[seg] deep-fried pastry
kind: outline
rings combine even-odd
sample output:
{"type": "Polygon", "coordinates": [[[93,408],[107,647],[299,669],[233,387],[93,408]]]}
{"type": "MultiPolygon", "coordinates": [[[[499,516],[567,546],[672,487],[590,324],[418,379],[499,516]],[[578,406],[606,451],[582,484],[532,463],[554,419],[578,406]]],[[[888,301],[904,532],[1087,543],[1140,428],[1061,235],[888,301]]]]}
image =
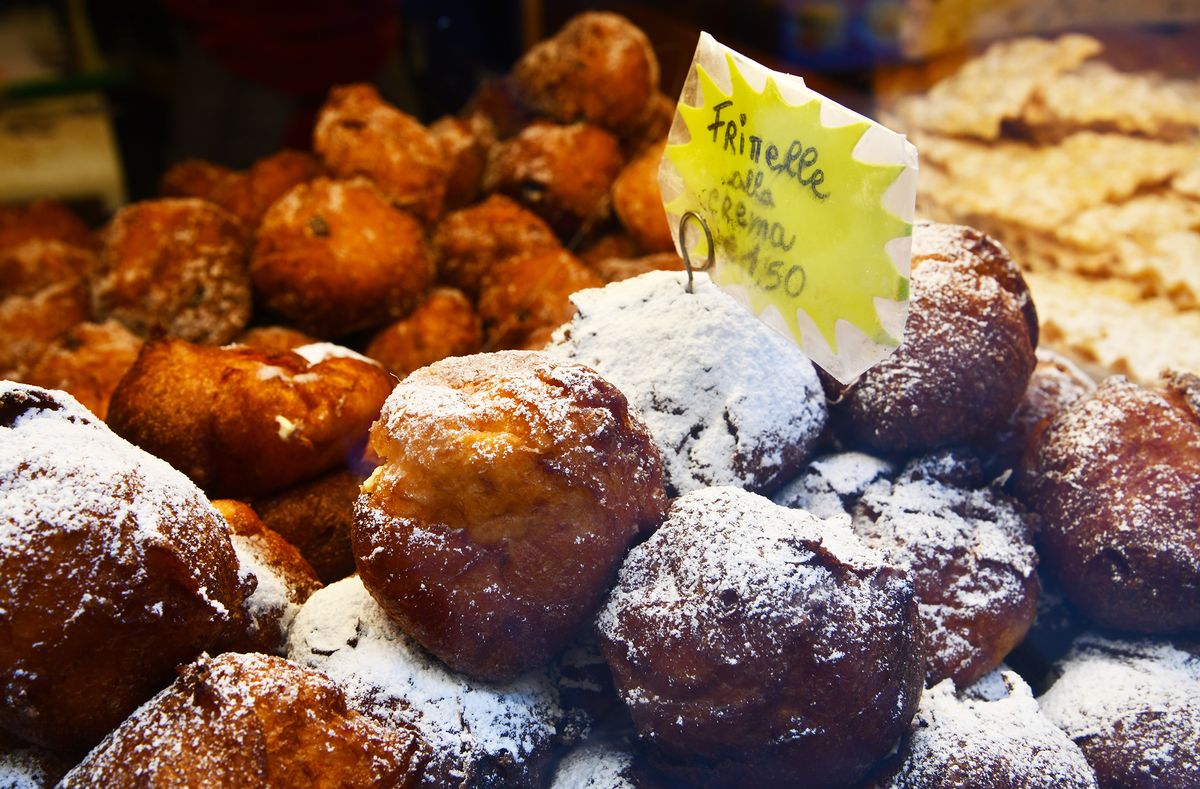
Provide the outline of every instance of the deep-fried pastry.
{"type": "Polygon", "coordinates": [[[596,626],[619,691],[656,766],[696,785],[757,787],[792,784],[800,774],[808,787],[851,786],[892,749],[915,712],[923,683],[922,644],[914,589],[901,571],[887,565],[853,536],[844,520],[825,521],[736,488],[724,487],[693,491],[674,500],[667,521],[646,541],[631,551],[596,626]]]}
{"type": "Polygon", "coordinates": [[[447,359],[413,373],[396,387],[371,433],[371,446],[383,463],[363,486],[352,534],[356,560],[364,585],[403,630],[453,668],[481,679],[508,680],[548,661],[594,613],[629,545],[640,533],[657,525],[666,507],[658,455],[643,424],[614,385],[582,365],[559,363],[540,353],[512,351],[447,359]]]}
{"type": "Polygon", "coordinates": [[[250,267],[255,290],[265,307],[287,319],[302,330],[320,337],[335,337],[378,326],[405,316],[419,301],[433,280],[434,268],[420,224],[410,216],[392,207],[374,186],[365,180],[337,181],[319,178],[294,188],[270,208],[260,225],[250,267]]]}
{"type": "Polygon", "coordinates": [[[56,201],[40,200],[26,206],[14,207],[0,207],[0,250],[32,240],[56,241],[92,251],[96,245],[92,232],[68,207],[56,201]]]}
{"type": "Polygon", "coordinates": [[[423,302],[407,317],[383,329],[373,337],[364,353],[379,362],[399,378],[403,378],[414,370],[447,357],[468,355],[481,351],[483,340],[481,321],[470,301],[462,292],[451,288],[437,288],[430,292],[423,302]]]}
{"type": "Polygon", "coordinates": [[[31,366],[22,380],[28,383],[50,389],[65,390],[101,419],[106,419],[109,403],[117,385],[136,359],[144,342],[114,319],[101,323],[83,322],[71,328],[49,345],[31,366]]]}
{"type": "Polygon", "coordinates": [[[0,249],[0,378],[23,380],[29,369],[50,344],[66,331],[86,319],[90,313],[90,299],[88,281],[95,264],[95,256],[83,249],[53,240],[31,240],[12,247],[0,249]]]}
{"type": "Polygon", "coordinates": [[[238,564],[225,523],[196,486],[167,464],[120,439],[67,394],[7,382],[0,385],[0,612],[0,684],[5,702],[0,706],[0,728],[71,757],[89,748],[168,681],[176,664],[191,659],[237,628],[242,602],[251,589],[238,575],[238,564]]]}
{"type": "Polygon", "coordinates": [[[374,362],[360,358],[332,357],[313,363],[297,353],[266,354],[244,346],[213,348],[172,340],[149,342],[112,396],[107,419],[113,430],[180,469],[214,497],[263,496],[343,465],[359,446],[393,384],[393,377],[374,362]]]}
{"type": "Polygon", "coordinates": [[[624,168],[613,183],[612,190],[613,208],[625,229],[632,235],[643,252],[673,252],[675,233],[668,223],[658,182],[658,172],[665,145],[665,140],[648,148],[624,168]]]}
{"type": "Polygon", "coordinates": [[[439,274],[443,281],[463,291],[473,298],[478,297],[483,278],[493,265],[508,257],[520,254],[550,251],[561,248],[560,242],[543,220],[513,200],[502,195],[491,195],[480,203],[448,214],[439,222],[433,234],[433,243],[439,259],[439,274]]]}
{"type": "Polygon", "coordinates": [[[339,469],[312,480],[288,488],[269,497],[255,500],[254,508],[266,525],[296,547],[324,583],[328,584],[352,574],[355,569],[350,533],[352,529],[354,504],[358,497],[360,485],[367,473],[349,469],[339,469]]]}
{"type": "Polygon", "coordinates": [[[399,725],[385,726],[347,707],[344,692],[324,675],[286,660],[268,655],[227,653],[216,657],[203,656],[180,670],[180,677],[126,720],[65,777],[63,789],[103,786],[218,786],[254,789],[294,789],[381,786],[412,789],[420,784],[430,750],[411,728],[399,725]]]}
{"type": "Polygon", "coordinates": [[[167,336],[205,344],[223,344],[238,334],[249,320],[251,295],[245,240],[239,221],[216,205],[203,200],[174,198],[144,201],[120,209],[102,233],[102,247],[92,288],[93,312],[98,319],[114,318],[142,337],[167,336]]]}
{"type": "Polygon", "coordinates": [[[541,333],[545,335],[570,319],[575,312],[569,298],[576,291],[602,286],[603,282],[597,275],[568,252],[562,248],[508,257],[494,264],[484,276],[478,304],[479,315],[483,323],[487,348],[499,349],[526,347],[534,334],[541,333]]]}

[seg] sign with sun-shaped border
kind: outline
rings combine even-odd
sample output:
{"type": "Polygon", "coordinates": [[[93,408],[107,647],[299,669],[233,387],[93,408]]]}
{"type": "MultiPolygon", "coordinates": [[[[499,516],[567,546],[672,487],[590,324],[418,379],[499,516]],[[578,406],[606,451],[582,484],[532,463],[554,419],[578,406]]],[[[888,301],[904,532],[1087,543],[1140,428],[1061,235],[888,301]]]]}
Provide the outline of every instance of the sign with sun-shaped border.
{"type": "MultiPolygon", "coordinates": [[[[916,184],[916,150],[905,138],[807,88],[800,78],[775,72],[749,60],[702,34],[658,175],[669,220],[677,231],[685,214],[694,213],[704,222],[712,239],[713,279],[764,321],[799,344],[812,360],[840,381],[849,382],[892,352],[900,343],[907,312],[911,236],[916,184]]],[[[710,254],[704,233],[676,233],[676,246],[694,262],[710,254]]]]}

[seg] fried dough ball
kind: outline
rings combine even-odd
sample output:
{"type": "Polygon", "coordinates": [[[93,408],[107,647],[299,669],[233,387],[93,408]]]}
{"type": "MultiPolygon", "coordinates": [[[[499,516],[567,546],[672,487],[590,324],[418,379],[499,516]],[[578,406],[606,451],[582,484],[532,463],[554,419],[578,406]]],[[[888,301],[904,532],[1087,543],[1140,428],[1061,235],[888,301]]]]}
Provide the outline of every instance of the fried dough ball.
{"type": "Polygon", "coordinates": [[[525,103],[519,94],[519,89],[511,73],[495,77],[483,79],[463,109],[461,114],[473,122],[478,118],[485,120],[494,128],[497,139],[506,139],[516,134],[534,120],[535,114],[525,103]]]}
{"type": "Polygon", "coordinates": [[[239,219],[246,230],[252,232],[257,228],[268,208],[293,188],[316,177],[320,172],[320,165],[312,154],[299,151],[285,150],[257,160],[247,171],[240,172],[194,160],[183,162],[170,168],[163,177],[161,190],[164,196],[195,197],[215,203],[239,219]]]}
{"type": "Polygon", "coordinates": [[[32,240],[0,251],[0,378],[23,379],[41,354],[65,331],[87,319],[90,311],[90,300],[87,279],[96,263],[93,255],[85,250],[56,241],[32,240]]]}
{"type": "Polygon", "coordinates": [[[433,280],[434,268],[420,223],[392,207],[370,183],[362,179],[341,181],[319,178],[296,187],[269,209],[261,224],[251,262],[251,272],[255,290],[264,305],[304,331],[318,336],[334,337],[377,326],[402,317],[413,309],[433,280]]]}
{"type": "Polygon", "coordinates": [[[149,341],[113,395],[107,419],[114,431],[179,468],[213,496],[263,496],[343,465],[378,413],[393,384],[393,377],[377,364],[358,358],[335,357],[312,363],[294,351],[271,355],[241,346],[210,348],[175,340],[149,341]]]}
{"type": "Polygon", "coordinates": [[[296,548],[264,524],[249,505],[238,501],[222,499],[211,502],[230,527],[231,539],[243,576],[253,576],[256,585],[253,593],[246,598],[244,608],[245,632],[235,634],[222,651],[248,651],[285,655],[288,630],[300,607],[322,585],[315,573],[296,548]]]}
{"type": "Polygon", "coordinates": [[[863,542],[878,551],[892,565],[906,572],[916,591],[925,643],[927,686],[951,677],[958,687],[965,687],[994,669],[1022,639],[1033,621],[1039,589],[1030,522],[1016,502],[996,489],[979,487],[981,480],[977,464],[946,453],[914,460],[895,481],[877,481],[865,490],[855,510],[854,529],[863,542]]]}
{"type": "Polygon", "coordinates": [[[1028,685],[1014,672],[993,673],[958,697],[953,682],[946,680],[925,691],[917,711],[913,733],[902,750],[901,758],[886,776],[871,781],[866,789],[959,789],[966,786],[981,789],[1096,789],[1095,775],[1078,747],[1041,713],[1028,685]]]}
{"type": "Polygon", "coordinates": [[[831,412],[836,433],[849,447],[885,452],[919,452],[972,441],[1000,430],[1024,396],[1035,362],[1038,326],[1036,314],[1024,279],[1004,248],[983,233],[963,226],[918,222],[912,231],[911,307],[900,348],[847,387],[833,386],[831,412]]]}
{"type": "Polygon", "coordinates": [[[461,291],[449,288],[437,288],[406,318],[380,331],[371,341],[365,351],[367,356],[378,361],[399,378],[403,378],[414,370],[447,357],[470,355],[481,350],[483,342],[481,322],[470,301],[461,291]]]}
{"type": "Polygon", "coordinates": [[[84,322],[71,328],[50,345],[30,368],[24,378],[27,383],[51,389],[65,390],[100,419],[106,419],[110,400],[119,382],[137,358],[144,341],[115,320],[100,323],[84,322]]]}
{"type": "Polygon", "coordinates": [[[16,246],[31,240],[56,241],[92,251],[96,245],[92,231],[70,209],[61,203],[49,200],[40,200],[26,206],[14,207],[0,207],[0,249],[16,246]]]}
{"type": "Polygon", "coordinates": [[[554,746],[570,740],[551,670],[534,671],[506,684],[480,682],[450,669],[397,627],[356,577],[349,577],[315,593],[297,615],[289,637],[289,658],[324,673],[345,689],[349,706],[388,725],[417,731],[433,751],[422,785],[430,789],[449,787],[494,787],[540,789],[554,746]]]}
{"type": "Polygon", "coordinates": [[[830,518],[841,515],[850,515],[867,489],[880,480],[889,480],[896,476],[898,469],[889,461],[863,453],[850,451],[825,455],[812,460],[803,472],[773,495],[772,500],[779,505],[795,509],[802,509],[820,518],[830,518]]]}
{"type": "Polygon", "coordinates": [[[1017,408],[1001,430],[976,444],[974,450],[979,454],[988,478],[994,479],[1008,471],[1017,471],[1020,459],[1027,447],[1036,443],[1042,429],[1062,409],[1095,389],[1095,382],[1084,372],[1063,356],[1047,349],[1038,349],[1036,353],[1036,365],[1025,393],[1017,408]]]}
{"type": "Polygon", "coordinates": [[[622,146],[628,157],[633,158],[666,138],[672,126],[676,112],[677,99],[658,91],[651,100],[646,114],[632,129],[622,134],[622,146]]]}
{"type": "Polygon", "coordinates": [[[96,276],[92,284],[92,307],[98,319],[115,318],[141,337],[168,336],[212,345],[226,343],[242,330],[250,317],[250,281],[247,266],[247,251],[239,221],[218,206],[199,199],[156,199],[133,204],[120,209],[103,232],[96,276]]]}
{"type": "Polygon", "coordinates": [[[1080,747],[1095,772],[1100,789],[1193,788],[1200,773],[1200,656],[1154,640],[1112,640],[1092,634],[1079,638],[1068,656],[1056,666],[1057,681],[1038,700],[1043,713],[1080,747]]]}
{"type": "Polygon", "coordinates": [[[1144,388],[1116,375],[1106,380],[1096,390],[1063,409],[1049,423],[1023,460],[1017,495],[1042,519],[1039,546],[1044,564],[1072,604],[1103,627],[1143,633],[1183,633],[1200,629],[1200,442],[1200,378],[1189,374],[1169,375],[1163,392],[1144,388]]]}
{"type": "Polygon", "coordinates": [[[803,511],[786,509],[740,489],[725,487],[692,491],[674,500],[666,522],[654,535],[631,551],[596,625],[619,691],[656,766],[695,786],[788,786],[801,774],[807,787],[851,786],[892,749],[916,710],[924,676],[917,606],[911,582],[860,543],[841,520],[823,521],[803,511]]]}
{"type": "Polygon", "coordinates": [[[603,280],[567,251],[558,249],[549,251],[509,257],[493,265],[485,275],[478,303],[479,315],[483,322],[487,346],[491,348],[513,348],[528,343],[533,335],[541,330],[552,330],[570,319],[575,312],[569,298],[575,291],[603,286],[603,280]]]}
{"type": "Polygon", "coordinates": [[[826,403],[813,365],[798,348],[761,322],[700,272],[696,277],[692,294],[686,291],[686,275],[674,272],[654,272],[571,296],[578,314],[558,332],[547,351],[556,357],[594,368],[617,386],[646,421],[663,460],[667,491],[673,495],[712,485],[732,485],[757,492],[770,492],[794,476],[812,455],[827,419],[826,403]]]}
{"type": "Polygon", "coordinates": [[[355,567],[350,535],[352,526],[354,505],[358,497],[360,485],[366,475],[350,469],[343,469],[329,473],[314,480],[291,487],[268,498],[255,500],[254,507],[264,523],[298,549],[324,583],[328,584],[354,573],[355,567]]]}
{"type": "Polygon", "coordinates": [[[547,221],[561,237],[567,238],[595,226],[610,215],[610,189],[625,164],[616,138],[598,127],[581,123],[565,126],[538,120],[512,138],[498,143],[491,149],[482,186],[486,193],[498,192],[512,197],[547,221]]]}
{"type": "Polygon", "coordinates": [[[266,353],[280,353],[318,342],[316,339],[300,331],[286,326],[276,325],[250,328],[234,339],[234,344],[245,345],[266,353]]]}
{"type": "Polygon", "coordinates": [[[297,789],[360,786],[418,787],[430,751],[411,728],[383,725],[347,707],[344,692],[324,675],[275,656],[228,653],[215,657],[203,656],[180,670],[178,680],[136,711],[64,778],[62,789],[102,786],[235,786],[250,789],[297,789]]]}
{"type": "Polygon", "coordinates": [[[529,49],[514,66],[513,75],[523,98],[537,111],[563,122],[585,121],[619,132],[636,128],[649,113],[659,85],[659,64],[649,40],[639,28],[623,17],[613,13],[591,12],[573,17],[556,35],[529,49]]]}
{"type": "Polygon", "coordinates": [[[476,205],[446,214],[433,232],[433,244],[438,254],[441,278],[474,298],[478,297],[484,275],[498,262],[515,255],[561,249],[561,243],[543,220],[513,200],[502,195],[492,195],[476,205]]]}
{"type": "Polygon", "coordinates": [[[623,225],[644,252],[674,252],[674,233],[669,225],[663,205],[658,179],[659,166],[666,144],[664,140],[647,149],[625,167],[613,183],[612,198],[614,210],[623,225]]]}
{"type": "Polygon", "coordinates": [[[444,205],[447,210],[458,209],[475,202],[479,195],[488,150],[495,141],[495,130],[491,122],[484,116],[461,118],[446,116],[430,124],[429,131],[441,148],[449,169],[444,205]]]}
{"type": "Polygon", "coordinates": [[[241,579],[226,525],[198,488],[168,464],[123,441],[69,395],[19,384],[0,383],[0,612],[0,684],[5,702],[0,706],[0,727],[17,737],[72,757],[89,748],[168,681],[175,665],[211,647],[240,626],[237,614],[251,588],[241,579]]]}
{"type": "Polygon", "coordinates": [[[623,230],[606,233],[591,241],[574,252],[580,260],[595,269],[604,261],[611,258],[631,259],[640,255],[640,251],[636,242],[628,232],[623,230]]]}
{"type": "Polygon", "coordinates": [[[540,353],[512,351],[447,359],[413,373],[396,387],[371,433],[371,447],[384,462],[366,483],[357,505],[352,538],[359,572],[368,590],[404,631],[456,670],[481,679],[504,680],[547,662],[595,612],[628,546],[642,532],[657,525],[666,507],[658,455],[647,432],[620,392],[587,367],[554,362],[540,353]]]}
{"type": "Polygon", "coordinates": [[[382,100],[374,87],[365,83],[333,88],[319,114],[314,133],[314,148],[332,174],[340,178],[364,176],[372,181],[393,204],[427,223],[437,218],[442,212],[450,170],[446,156],[436,137],[415,119],[382,100]]]}

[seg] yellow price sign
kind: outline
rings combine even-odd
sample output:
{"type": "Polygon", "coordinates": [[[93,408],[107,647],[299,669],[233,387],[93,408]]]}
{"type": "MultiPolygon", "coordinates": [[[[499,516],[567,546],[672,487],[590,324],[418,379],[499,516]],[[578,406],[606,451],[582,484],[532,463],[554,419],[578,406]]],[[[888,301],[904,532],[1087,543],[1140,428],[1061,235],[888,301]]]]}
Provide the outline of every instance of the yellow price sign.
{"type": "Polygon", "coordinates": [[[899,345],[907,312],[911,232],[916,189],[916,150],[905,138],[807,88],[800,78],[775,72],[749,60],[702,33],[658,175],[669,220],[679,229],[687,213],[699,216],[709,233],[680,234],[675,244],[693,260],[711,253],[715,264],[711,277],[765,322],[793,339],[816,363],[845,383],[883,359],[899,345]]]}

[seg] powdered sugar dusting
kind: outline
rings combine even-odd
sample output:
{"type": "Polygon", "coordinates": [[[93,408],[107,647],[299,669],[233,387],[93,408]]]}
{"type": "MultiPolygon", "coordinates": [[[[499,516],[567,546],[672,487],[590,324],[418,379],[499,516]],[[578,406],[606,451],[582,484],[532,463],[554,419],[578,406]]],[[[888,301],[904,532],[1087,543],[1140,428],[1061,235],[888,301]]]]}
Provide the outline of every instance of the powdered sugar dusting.
{"type": "Polygon", "coordinates": [[[549,789],[633,789],[637,786],[630,772],[634,758],[630,750],[615,743],[602,740],[590,740],[571,751],[561,760],[549,789]]]}
{"type": "Polygon", "coordinates": [[[51,757],[41,754],[33,749],[18,748],[10,749],[0,747],[0,789],[44,789],[55,784],[58,776],[52,774],[47,768],[51,757]]]}
{"type": "MultiPolygon", "coordinates": [[[[30,558],[5,565],[19,569],[0,581],[4,596],[11,601],[28,582],[27,574],[46,572],[46,559],[63,539],[81,544],[61,584],[78,592],[64,596],[64,603],[77,605],[76,614],[86,607],[113,604],[89,595],[89,579],[101,562],[114,562],[126,568],[130,586],[146,580],[145,553],[151,547],[170,546],[188,556],[203,555],[212,550],[211,541],[228,532],[224,522],[193,483],[172,467],[117,436],[66,393],[6,382],[0,385],[0,547],[1,552],[30,558]],[[211,529],[194,528],[197,519],[208,523],[211,529]],[[5,418],[12,408],[15,418],[5,418]]],[[[197,563],[182,567],[216,618],[228,614],[222,602],[208,595],[209,570],[197,563]]],[[[56,612],[69,619],[72,611],[56,612]]]]}
{"type": "Polygon", "coordinates": [[[886,786],[892,789],[914,789],[937,786],[1008,786],[1091,789],[1096,786],[1095,775],[1077,746],[1041,714],[1029,688],[1014,671],[990,675],[988,699],[969,693],[957,698],[953,683],[948,679],[925,691],[918,708],[908,756],[886,786]]]}
{"type": "Polygon", "coordinates": [[[1012,500],[992,488],[972,490],[955,487],[919,471],[941,461],[920,459],[894,483],[883,481],[873,484],[864,494],[853,525],[860,538],[885,554],[889,562],[909,572],[915,585],[927,643],[930,679],[935,682],[946,677],[976,674],[989,661],[996,646],[988,640],[990,629],[983,629],[979,637],[977,619],[1032,620],[1036,583],[1033,579],[1037,561],[1025,516],[1012,500]]]}
{"type": "Polygon", "coordinates": [[[774,502],[782,506],[805,510],[820,518],[828,518],[849,513],[868,486],[879,480],[893,476],[897,470],[891,462],[860,452],[842,452],[821,457],[812,461],[805,472],[785,486],[772,497],[774,502]]]}
{"type": "Polygon", "coordinates": [[[257,580],[254,592],[246,599],[245,609],[250,618],[250,626],[256,633],[252,634],[254,643],[267,644],[279,644],[283,643],[291,623],[300,607],[296,601],[297,595],[284,576],[275,570],[254,539],[243,535],[231,534],[231,541],[240,566],[239,572],[243,577],[252,576],[257,580]],[[271,633],[262,632],[264,628],[271,628],[271,633]]]}
{"type": "Polygon", "coordinates": [[[755,490],[770,489],[806,461],[826,420],[825,400],[812,364],[797,347],[765,326],[702,274],[696,275],[693,294],[685,292],[686,274],[660,271],[571,295],[578,312],[571,322],[559,330],[547,353],[589,365],[615,384],[643,416],[661,453],[669,491],[682,493],[710,485],[730,485],[755,490]]]}
{"type": "Polygon", "coordinates": [[[1082,748],[1093,764],[1112,764],[1117,779],[1147,781],[1143,785],[1154,785],[1152,778],[1171,786],[1200,785],[1200,657],[1175,648],[1166,642],[1111,640],[1095,635],[1086,635],[1077,640],[1070,653],[1056,668],[1059,678],[1039,700],[1043,713],[1082,748]]]}
{"type": "MultiPolygon", "coordinates": [[[[874,566],[879,559],[852,534],[847,519],[823,521],[803,511],[785,509],[760,496],[730,487],[698,490],[675,499],[666,523],[646,542],[632,550],[621,569],[618,583],[598,617],[597,628],[611,642],[617,642],[635,662],[645,645],[679,642],[698,644],[709,659],[733,665],[758,656],[760,648],[784,649],[791,626],[812,607],[852,607],[857,621],[870,621],[873,596],[868,590],[844,585],[818,560],[817,551],[829,551],[842,563],[862,568],[874,566]],[[775,623],[766,630],[769,642],[714,627],[714,622],[731,620],[725,613],[733,605],[740,614],[728,626],[758,629],[759,622],[775,623]],[[624,617],[633,610],[650,632],[626,633],[624,617]]],[[[817,643],[818,658],[836,662],[841,657],[831,645],[817,643]]],[[[647,700],[626,691],[626,703],[637,704],[647,700]]]]}
{"type": "Polygon", "coordinates": [[[394,625],[354,575],[313,593],[293,622],[288,649],[290,658],[325,672],[344,688],[351,706],[384,722],[405,723],[419,731],[434,749],[434,762],[467,785],[484,760],[523,760],[548,747],[562,715],[554,683],[548,675],[529,675],[503,686],[484,684],[456,674],[423,650],[394,625]]]}

